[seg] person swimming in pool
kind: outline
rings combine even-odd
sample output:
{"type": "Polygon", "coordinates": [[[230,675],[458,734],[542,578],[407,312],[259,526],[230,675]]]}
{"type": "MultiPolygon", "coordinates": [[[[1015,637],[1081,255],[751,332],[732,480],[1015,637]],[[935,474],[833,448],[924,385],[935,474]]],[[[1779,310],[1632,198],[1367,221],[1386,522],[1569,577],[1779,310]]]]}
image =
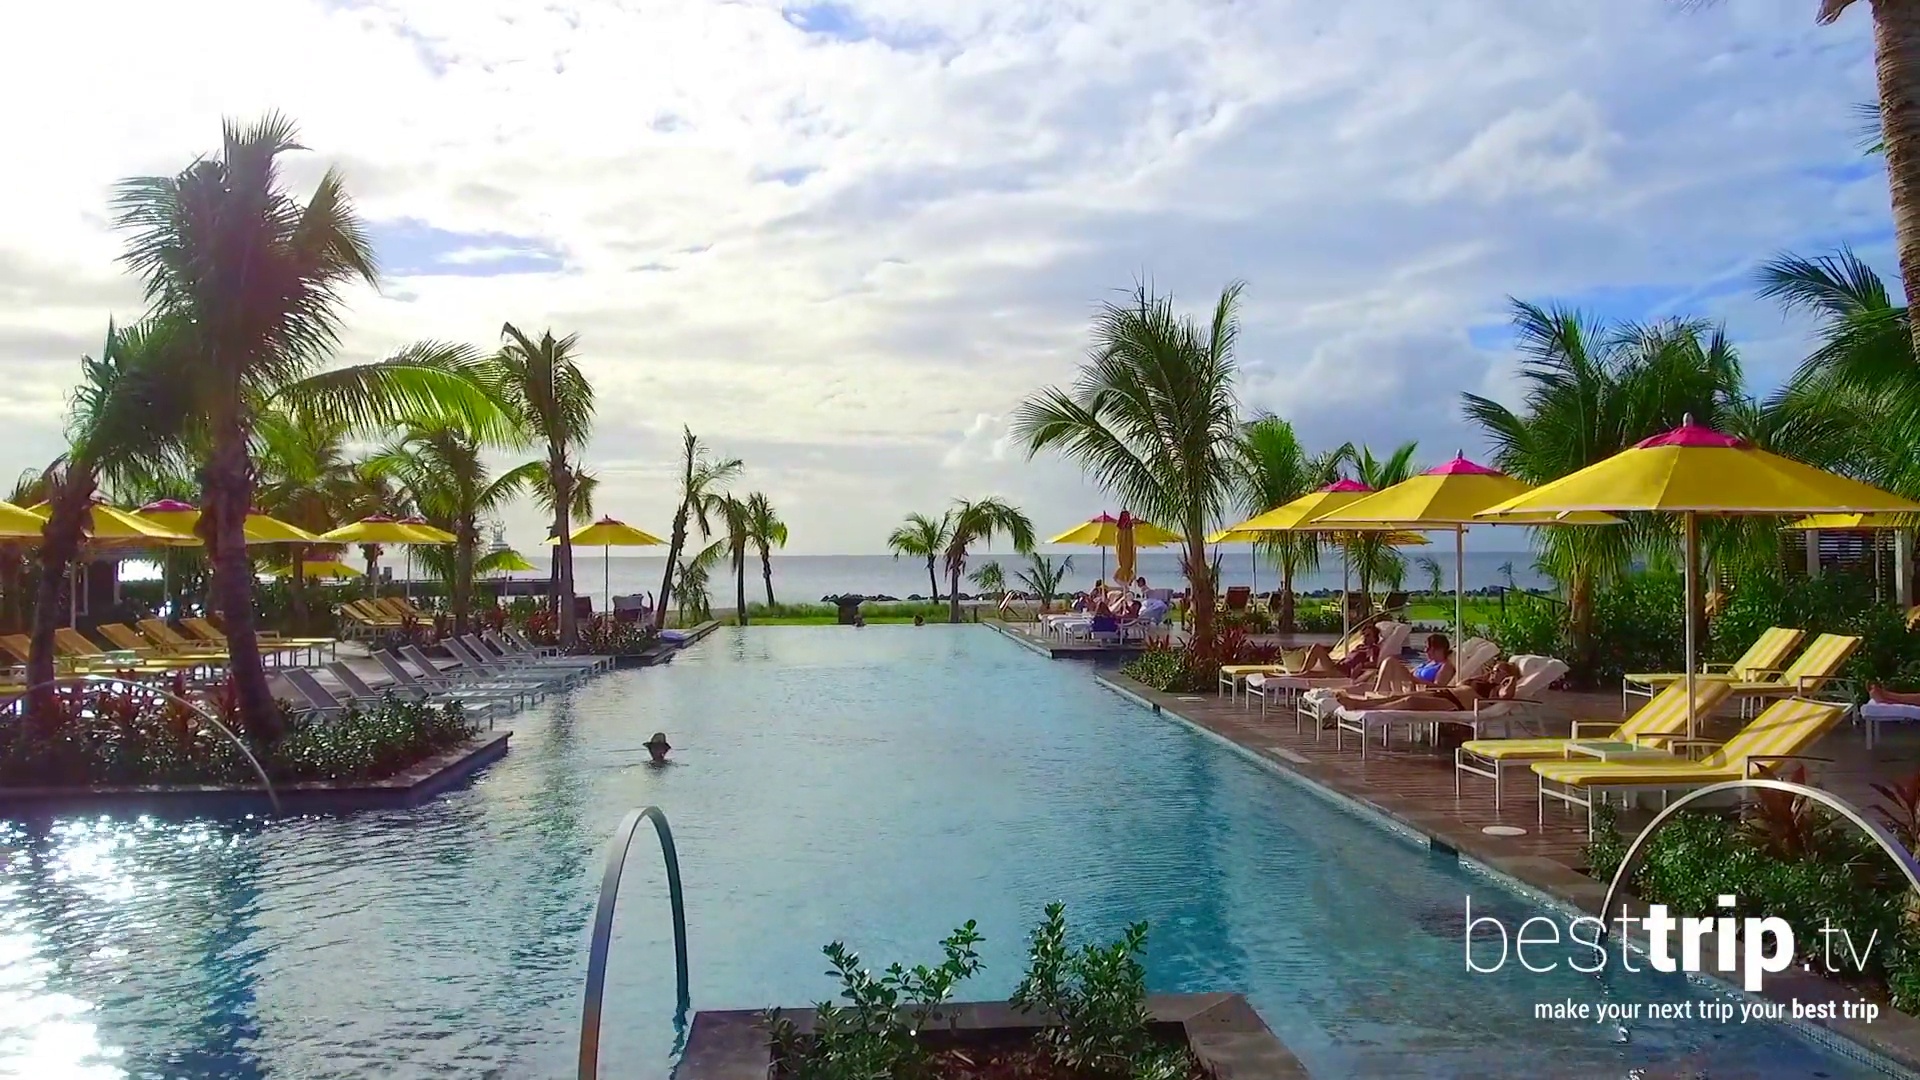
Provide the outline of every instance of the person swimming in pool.
{"type": "Polygon", "coordinates": [[[650,757],[648,764],[655,767],[671,764],[668,760],[667,755],[671,747],[664,732],[656,732],[648,742],[644,744],[649,753],[650,757]]]}

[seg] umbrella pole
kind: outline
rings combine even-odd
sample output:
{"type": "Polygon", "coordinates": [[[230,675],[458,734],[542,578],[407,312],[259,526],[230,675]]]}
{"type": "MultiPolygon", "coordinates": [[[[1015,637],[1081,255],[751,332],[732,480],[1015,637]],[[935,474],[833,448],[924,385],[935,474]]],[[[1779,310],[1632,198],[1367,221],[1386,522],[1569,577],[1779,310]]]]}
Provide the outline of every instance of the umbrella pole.
{"type": "Polygon", "coordinates": [[[1350,582],[1350,564],[1347,551],[1343,544],[1342,552],[1343,580],[1341,596],[1342,626],[1342,634],[1341,641],[1345,641],[1350,632],[1349,622],[1350,600],[1348,593],[1350,582]]]}
{"type": "Polygon", "coordinates": [[[611,611],[610,577],[610,544],[603,544],[603,596],[604,610],[611,611]]]}
{"type": "Polygon", "coordinates": [[[1683,568],[1684,622],[1683,645],[1685,650],[1684,669],[1686,684],[1689,738],[1698,738],[1697,717],[1695,707],[1695,649],[1694,598],[1696,571],[1697,517],[1691,510],[1684,514],[1683,532],[1684,564],[1683,568]]]}
{"type": "Polygon", "coordinates": [[[1458,649],[1465,640],[1464,623],[1464,526],[1456,525],[1456,579],[1455,584],[1456,599],[1454,648],[1458,649]]]}

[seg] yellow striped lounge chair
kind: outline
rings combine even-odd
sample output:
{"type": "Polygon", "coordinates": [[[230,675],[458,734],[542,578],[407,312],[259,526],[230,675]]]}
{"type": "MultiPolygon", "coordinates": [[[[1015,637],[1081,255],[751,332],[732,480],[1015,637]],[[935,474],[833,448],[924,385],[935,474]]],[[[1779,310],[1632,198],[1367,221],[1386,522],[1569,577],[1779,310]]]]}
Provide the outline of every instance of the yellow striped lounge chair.
{"type": "Polygon", "coordinates": [[[1732,694],[1744,702],[1791,695],[1806,696],[1816,693],[1835,677],[1861,644],[1861,637],[1822,633],[1786,669],[1755,672],[1752,678],[1732,681],[1732,694]]]}
{"type": "MultiPolygon", "coordinates": [[[[1708,664],[1696,673],[1696,679],[1702,675],[1736,681],[1753,681],[1778,668],[1805,637],[1804,630],[1778,627],[1772,627],[1762,633],[1739,658],[1729,664],[1708,664]]],[[[1623,708],[1628,708],[1631,696],[1652,697],[1655,692],[1673,683],[1684,681],[1684,672],[1662,672],[1658,673],[1628,673],[1623,680],[1623,708]]]]}
{"type": "MultiPolygon", "coordinates": [[[[1501,806],[1504,769],[1565,758],[1567,743],[1583,739],[1640,744],[1657,749],[1660,743],[1684,736],[1688,726],[1688,707],[1685,681],[1668,684],[1622,721],[1573,721],[1570,738],[1474,739],[1456,748],[1456,796],[1461,793],[1461,774],[1471,774],[1493,779],[1495,809],[1501,806]]],[[[1694,716],[1708,716],[1724,702],[1731,690],[1725,680],[1695,679],[1694,716]]]]}
{"type": "Polygon", "coordinates": [[[1547,799],[1587,808],[1589,834],[1592,830],[1594,799],[1610,791],[1660,790],[1664,793],[1755,776],[1756,766],[1768,767],[1792,759],[1814,760],[1804,753],[1844,718],[1849,706],[1794,697],[1776,701],[1723,745],[1701,740],[1674,739],[1670,742],[1680,753],[1658,753],[1651,750],[1610,761],[1570,754],[1564,759],[1533,763],[1532,770],[1539,779],[1539,819],[1543,824],[1547,799]],[[1716,748],[1697,761],[1685,756],[1686,751],[1711,746],[1716,748]]]}

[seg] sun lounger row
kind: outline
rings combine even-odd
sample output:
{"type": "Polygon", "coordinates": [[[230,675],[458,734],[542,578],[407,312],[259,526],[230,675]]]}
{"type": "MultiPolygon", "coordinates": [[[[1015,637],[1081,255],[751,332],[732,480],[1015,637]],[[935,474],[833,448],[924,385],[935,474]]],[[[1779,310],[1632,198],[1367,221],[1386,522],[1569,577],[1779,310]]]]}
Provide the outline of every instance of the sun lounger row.
{"type": "Polygon", "coordinates": [[[396,650],[375,650],[370,654],[392,680],[384,688],[370,685],[348,665],[334,661],[326,669],[340,685],[340,691],[329,690],[307,669],[291,668],[281,674],[306,708],[323,716],[344,714],[348,709],[374,705],[390,696],[405,700],[456,702],[476,714],[488,716],[536,702],[555,690],[574,685],[591,674],[609,669],[612,658],[589,656],[551,656],[513,632],[505,634],[467,635],[444,640],[452,661],[444,665],[425,654],[418,646],[406,645],[396,650]]]}
{"type": "MultiPolygon", "coordinates": [[[[160,619],[139,619],[136,630],[124,624],[108,623],[97,626],[94,631],[108,644],[107,649],[70,626],[56,629],[53,639],[57,656],[76,671],[133,671],[145,674],[211,671],[225,667],[229,661],[228,644],[223,634],[204,618],[183,619],[183,626],[197,637],[189,639],[160,619]]],[[[287,638],[264,636],[257,639],[262,658],[270,665],[289,663],[296,657],[318,658],[332,653],[338,644],[331,638],[287,638]]],[[[0,647],[19,664],[29,663],[31,641],[26,634],[0,635],[0,647]]]]}
{"type": "MultiPolygon", "coordinates": [[[[1773,627],[1762,633],[1740,658],[1727,665],[1707,665],[1695,674],[1696,680],[1708,679],[1730,683],[1734,699],[1748,703],[1791,695],[1814,695],[1839,678],[1839,672],[1862,643],[1860,637],[1827,633],[1819,634],[1787,667],[1780,666],[1805,636],[1804,630],[1773,627]]],[[[1628,673],[1623,680],[1623,708],[1630,709],[1633,697],[1649,698],[1662,688],[1686,678],[1682,672],[1628,673]]]]}

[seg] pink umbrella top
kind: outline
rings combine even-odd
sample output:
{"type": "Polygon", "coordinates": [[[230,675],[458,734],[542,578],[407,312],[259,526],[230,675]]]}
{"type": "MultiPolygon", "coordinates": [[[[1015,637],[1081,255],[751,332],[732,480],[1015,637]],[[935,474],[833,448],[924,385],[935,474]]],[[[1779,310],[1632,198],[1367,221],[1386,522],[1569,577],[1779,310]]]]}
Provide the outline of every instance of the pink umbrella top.
{"type": "Polygon", "coordinates": [[[1344,478],[1319,489],[1324,493],[1361,493],[1374,491],[1371,487],[1357,480],[1344,478]]]}
{"type": "Polygon", "coordinates": [[[197,511],[197,507],[182,501],[171,499],[163,499],[138,507],[138,513],[176,513],[197,511]]]}
{"type": "Polygon", "coordinates": [[[1461,453],[1451,460],[1443,464],[1427,470],[1426,475],[1502,475],[1499,471],[1471,461],[1461,453]]]}
{"type": "Polygon", "coordinates": [[[1646,449],[1667,446],[1702,448],[1737,448],[1746,445],[1743,440],[1695,423],[1689,415],[1679,427],[1644,440],[1635,445],[1634,449],[1646,449]]]}

